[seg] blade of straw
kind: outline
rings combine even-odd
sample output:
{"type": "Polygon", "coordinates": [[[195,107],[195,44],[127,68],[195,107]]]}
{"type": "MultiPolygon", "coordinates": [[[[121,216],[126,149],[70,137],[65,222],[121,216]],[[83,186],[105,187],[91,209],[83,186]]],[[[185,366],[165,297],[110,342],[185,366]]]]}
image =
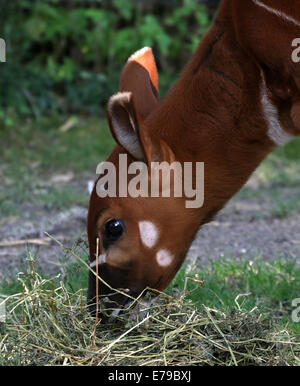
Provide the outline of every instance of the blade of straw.
{"type": "Polygon", "coordinates": [[[99,302],[99,283],[98,279],[99,275],[98,276],[99,266],[98,262],[99,256],[99,238],[97,238],[96,241],[96,278],[95,276],[96,284],[96,314],[94,327],[93,338],[93,345],[95,345],[96,331],[96,330],[98,323],[99,302]]]}

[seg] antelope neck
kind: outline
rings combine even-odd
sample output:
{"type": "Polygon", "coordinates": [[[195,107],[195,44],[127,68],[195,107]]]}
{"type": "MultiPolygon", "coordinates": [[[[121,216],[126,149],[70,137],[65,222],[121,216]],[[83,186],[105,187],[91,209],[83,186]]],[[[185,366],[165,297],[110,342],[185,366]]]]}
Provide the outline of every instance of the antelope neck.
{"type": "Polygon", "coordinates": [[[204,162],[205,177],[204,205],[201,209],[203,219],[217,211],[240,189],[255,169],[270,151],[274,149],[275,145],[268,135],[268,118],[265,114],[261,96],[261,89],[263,82],[261,71],[253,59],[244,52],[235,39],[234,31],[231,26],[222,27],[226,21],[221,24],[217,21],[203,41],[169,94],[162,102],[155,112],[147,119],[146,123],[154,136],[161,138],[170,146],[174,153],[177,161],[204,162]]]}

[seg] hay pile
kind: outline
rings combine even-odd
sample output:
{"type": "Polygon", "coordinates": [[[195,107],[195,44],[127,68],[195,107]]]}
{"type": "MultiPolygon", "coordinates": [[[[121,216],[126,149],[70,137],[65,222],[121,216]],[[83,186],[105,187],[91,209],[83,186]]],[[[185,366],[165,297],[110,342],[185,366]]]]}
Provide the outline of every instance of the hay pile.
{"type": "Polygon", "coordinates": [[[271,320],[263,319],[257,308],[250,312],[245,312],[238,308],[230,314],[226,315],[222,312],[204,307],[199,309],[187,300],[184,293],[173,293],[174,297],[161,294],[155,303],[143,312],[135,317],[135,310],[123,315],[112,317],[109,324],[103,324],[100,319],[94,334],[95,320],[88,315],[85,304],[85,291],[70,293],[62,283],[55,285],[55,281],[45,279],[33,270],[28,274],[19,276],[23,286],[23,291],[5,299],[7,313],[5,322],[0,323],[0,364],[25,365],[134,365],[142,366],[153,365],[281,365],[294,364],[294,351],[299,345],[289,336],[287,331],[274,331],[271,320]]]}

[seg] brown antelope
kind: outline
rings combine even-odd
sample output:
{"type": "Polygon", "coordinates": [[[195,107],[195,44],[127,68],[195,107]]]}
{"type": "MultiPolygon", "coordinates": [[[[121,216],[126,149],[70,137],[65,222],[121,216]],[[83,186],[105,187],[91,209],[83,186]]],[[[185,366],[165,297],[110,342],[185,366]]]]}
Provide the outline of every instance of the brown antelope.
{"type": "MultiPolygon", "coordinates": [[[[205,162],[204,203],[200,208],[189,208],[185,206],[186,197],[99,197],[95,184],[90,199],[87,228],[92,269],[98,268],[100,277],[112,288],[129,288],[129,294],[136,296],[148,287],[163,291],[172,280],[182,263],[199,227],[210,220],[244,184],[263,159],[277,146],[300,134],[300,64],[298,59],[300,31],[300,0],[223,0],[214,23],[170,92],[162,101],[158,101],[158,76],[155,62],[151,49],[146,47],[132,55],[128,60],[121,74],[120,91],[109,99],[107,114],[111,132],[117,144],[108,158],[118,169],[119,156],[127,154],[129,165],[137,160],[144,161],[151,171],[151,162],[205,162]],[[100,240],[99,255],[96,261],[96,239],[100,240]]],[[[96,293],[95,273],[90,272],[88,295],[89,305],[95,301],[96,293]]],[[[127,298],[120,293],[112,296],[110,300],[123,306],[127,298]]],[[[106,295],[112,291],[104,283],[99,281],[99,295],[106,295]]]]}

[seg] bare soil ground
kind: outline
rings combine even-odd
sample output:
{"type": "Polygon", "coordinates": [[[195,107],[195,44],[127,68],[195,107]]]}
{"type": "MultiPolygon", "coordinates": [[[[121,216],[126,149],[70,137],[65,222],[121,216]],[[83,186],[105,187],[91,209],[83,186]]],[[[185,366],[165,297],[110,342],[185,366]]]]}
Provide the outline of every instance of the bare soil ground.
{"type": "Polygon", "coordinates": [[[216,220],[204,226],[200,229],[196,238],[189,252],[188,258],[198,267],[203,263],[207,263],[211,259],[215,259],[221,256],[241,257],[247,259],[253,259],[258,257],[268,260],[274,260],[282,257],[298,261],[300,256],[300,235],[299,231],[300,223],[300,214],[296,213],[286,218],[282,219],[260,216],[264,212],[268,213],[267,204],[260,201],[248,203],[245,199],[233,199],[223,211],[216,220]]]}
{"type": "MultiPolygon", "coordinates": [[[[292,212],[282,218],[277,218],[272,215],[273,200],[267,193],[263,194],[257,190],[256,196],[255,183],[255,174],[246,185],[252,188],[251,198],[241,194],[232,199],[226,207],[213,222],[202,227],[189,251],[187,258],[188,263],[199,267],[213,259],[217,259],[221,256],[250,259],[258,257],[268,260],[273,260],[282,257],[300,261],[300,212],[292,212]]],[[[46,236],[46,231],[68,248],[79,240],[83,241],[83,254],[87,253],[87,245],[86,224],[88,197],[88,181],[94,178],[90,174],[80,176],[72,176],[66,180],[52,176],[52,184],[59,186],[63,184],[70,184],[80,189],[87,196],[86,205],[75,205],[63,210],[51,210],[32,203],[22,204],[18,216],[12,215],[0,218],[0,279],[16,273],[21,270],[28,251],[34,256],[38,256],[37,263],[47,274],[55,274],[61,271],[61,264],[66,263],[63,251],[57,243],[46,236]],[[24,240],[31,240],[33,243],[24,244],[24,240]],[[16,245],[20,239],[22,245],[16,245]],[[42,245],[35,244],[38,240],[42,245]]],[[[294,187],[282,187],[278,192],[282,197],[294,195],[299,189],[294,187]]]]}

